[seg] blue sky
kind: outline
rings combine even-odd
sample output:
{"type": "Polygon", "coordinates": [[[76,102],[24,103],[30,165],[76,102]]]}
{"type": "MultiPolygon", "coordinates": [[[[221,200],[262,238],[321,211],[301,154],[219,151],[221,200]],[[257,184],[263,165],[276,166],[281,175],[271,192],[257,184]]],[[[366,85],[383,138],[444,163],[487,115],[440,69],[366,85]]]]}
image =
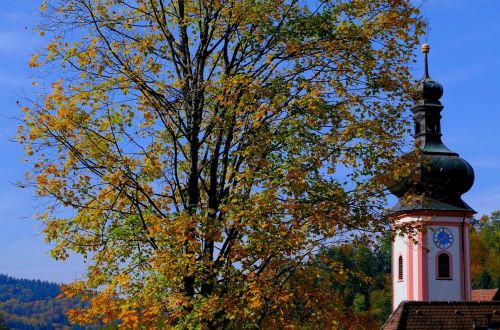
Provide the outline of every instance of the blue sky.
{"type": "MultiPolygon", "coordinates": [[[[442,120],[443,140],[447,146],[472,164],[475,170],[476,178],[473,188],[464,196],[464,200],[482,215],[500,208],[500,7],[500,2],[492,0],[428,0],[422,4],[422,10],[430,27],[425,41],[431,45],[430,60],[430,75],[444,85],[444,95],[441,100],[445,107],[442,120]]],[[[36,201],[30,192],[16,188],[12,183],[21,179],[28,167],[20,161],[23,156],[22,148],[8,140],[14,135],[18,124],[13,118],[20,115],[16,100],[32,93],[30,73],[27,64],[32,51],[44,43],[33,31],[40,0],[9,1],[3,0],[0,15],[0,148],[2,154],[0,162],[0,272],[18,277],[43,279],[60,282],[67,282],[75,279],[82,274],[83,267],[80,260],[73,258],[65,262],[52,261],[47,252],[49,247],[38,232],[40,227],[32,218],[36,201]]],[[[422,76],[422,64],[418,63],[411,69],[417,79],[422,76]]]]}

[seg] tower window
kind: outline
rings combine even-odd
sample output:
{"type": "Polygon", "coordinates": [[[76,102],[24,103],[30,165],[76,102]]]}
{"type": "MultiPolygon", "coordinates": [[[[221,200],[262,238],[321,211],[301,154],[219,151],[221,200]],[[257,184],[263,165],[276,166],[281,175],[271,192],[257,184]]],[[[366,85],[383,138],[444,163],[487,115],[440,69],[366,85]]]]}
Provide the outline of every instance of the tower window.
{"type": "Polygon", "coordinates": [[[402,256],[399,256],[398,261],[398,280],[401,281],[403,280],[403,260],[402,256]]]}
{"type": "Polygon", "coordinates": [[[437,255],[437,278],[440,279],[451,279],[451,258],[449,254],[444,252],[441,253],[437,255]]]}

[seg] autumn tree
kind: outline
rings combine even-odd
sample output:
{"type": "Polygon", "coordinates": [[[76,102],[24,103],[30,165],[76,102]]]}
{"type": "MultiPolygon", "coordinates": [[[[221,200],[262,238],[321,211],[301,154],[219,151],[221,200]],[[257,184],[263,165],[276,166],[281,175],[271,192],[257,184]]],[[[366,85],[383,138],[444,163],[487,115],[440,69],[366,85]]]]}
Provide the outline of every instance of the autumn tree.
{"type": "Polygon", "coordinates": [[[472,284],[474,289],[487,289],[500,287],[500,256],[498,252],[500,249],[500,210],[496,210],[489,215],[483,215],[471,229],[470,235],[471,267],[472,284]]]}
{"type": "MultiPolygon", "coordinates": [[[[117,322],[123,327],[234,328],[323,326],[340,327],[341,317],[337,300],[315,286],[316,252],[338,242],[388,225],[382,207],[391,162],[400,153],[407,122],[404,114],[412,81],[407,67],[423,26],[418,10],[409,1],[381,0],[309,1],[282,0],[55,0],[42,4],[43,20],[38,32],[48,40],[47,47],[34,55],[29,64],[43,77],[38,95],[24,105],[24,119],[18,135],[33,166],[26,178],[45,203],[38,214],[54,258],[64,260],[72,253],[83,255],[88,265],[85,279],[65,286],[66,297],[80,296],[88,308],[69,314],[71,320],[78,323],[117,322]],[[298,317],[290,314],[300,297],[307,301],[298,317]],[[305,280],[290,282],[291,275],[303,274],[305,280]]],[[[335,263],[321,262],[336,275],[335,263]]]]}
{"type": "Polygon", "coordinates": [[[391,257],[392,233],[388,231],[385,235],[376,237],[372,245],[368,247],[364,244],[348,243],[332,247],[320,253],[317,257],[324,256],[337,264],[337,268],[342,272],[343,276],[339,276],[338,272],[332,275],[329,269],[325,271],[323,275],[317,274],[320,280],[329,282],[329,290],[335,292],[335,296],[342,298],[343,313],[351,319],[358,321],[363,329],[379,329],[385,322],[392,311],[391,263],[391,257]]]}

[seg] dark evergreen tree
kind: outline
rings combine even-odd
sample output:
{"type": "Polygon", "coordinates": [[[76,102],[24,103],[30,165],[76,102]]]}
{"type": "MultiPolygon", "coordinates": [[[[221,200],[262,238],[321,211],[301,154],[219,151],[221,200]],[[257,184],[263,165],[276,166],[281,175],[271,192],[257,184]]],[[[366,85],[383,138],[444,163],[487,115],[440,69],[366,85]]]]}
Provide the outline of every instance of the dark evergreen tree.
{"type": "Polygon", "coordinates": [[[9,328],[2,313],[0,313],[0,330],[8,330],[9,328]]]}
{"type": "Polygon", "coordinates": [[[473,281],[473,288],[476,289],[489,289],[494,288],[492,279],[490,274],[489,274],[488,270],[485,269],[480,275],[478,278],[473,281]]]}

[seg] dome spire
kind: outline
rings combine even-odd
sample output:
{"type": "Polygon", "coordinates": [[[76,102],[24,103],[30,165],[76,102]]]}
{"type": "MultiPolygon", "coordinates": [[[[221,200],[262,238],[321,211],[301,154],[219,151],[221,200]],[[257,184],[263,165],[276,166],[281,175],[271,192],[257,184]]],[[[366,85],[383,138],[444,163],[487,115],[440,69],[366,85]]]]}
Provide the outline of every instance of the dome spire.
{"type": "Polygon", "coordinates": [[[415,143],[425,150],[433,149],[442,153],[451,153],[455,154],[444,146],[441,140],[441,110],[444,108],[439,100],[443,94],[443,86],[438,82],[430,78],[428,67],[428,54],[431,47],[427,44],[422,44],[421,49],[425,59],[424,76],[417,84],[418,96],[417,104],[411,109],[414,114],[415,128],[415,143]]]}
{"type": "MultiPolygon", "coordinates": [[[[430,49],[429,44],[423,44],[421,48],[425,59],[424,76],[416,85],[417,94],[416,102],[411,111],[413,112],[415,147],[421,150],[421,158],[416,168],[415,177],[403,179],[394,186],[389,188],[392,193],[401,198],[408,193],[423,196],[433,201],[430,205],[406,206],[406,210],[413,208],[428,209],[439,209],[472,210],[466,203],[461,200],[461,195],[470,189],[474,180],[474,173],[472,167],[456,153],[447,148],[441,140],[441,112],[443,108],[440,99],[443,94],[443,85],[429,77],[427,55],[430,49]]],[[[402,211],[402,205],[397,204],[396,211],[402,211]]]]}

